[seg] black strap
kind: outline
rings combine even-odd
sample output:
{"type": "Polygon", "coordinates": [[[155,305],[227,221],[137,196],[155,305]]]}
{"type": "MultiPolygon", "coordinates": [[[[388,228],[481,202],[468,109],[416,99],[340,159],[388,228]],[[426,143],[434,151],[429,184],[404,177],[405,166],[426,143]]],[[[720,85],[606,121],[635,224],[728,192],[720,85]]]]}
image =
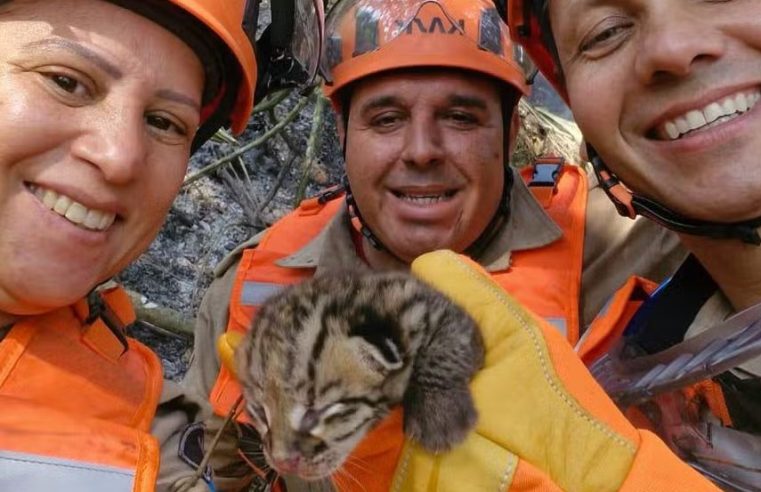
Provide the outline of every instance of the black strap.
{"type": "MultiPolygon", "coordinates": [[[[468,247],[464,253],[473,258],[477,258],[497,234],[504,222],[509,219],[511,194],[514,182],[514,174],[512,168],[506,166],[504,173],[504,182],[501,200],[498,209],[487,226],[478,238],[468,247]]],[[[345,198],[350,217],[357,218],[360,224],[360,232],[368,241],[372,247],[380,251],[384,251],[403,262],[400,258],[390,251],[367,225],[363,218],[354,198],[347,175],[343,175],[341,189],[346,193],[345,198]]]]}
{"type": "Polygon", "coordinates": [[[319,204],[323,205],[337,198],[346,193],[346,190],[343,183],[336,185],[332,186],[322,191],[317,195],[317,199],[319,204]]]}
{"type": "Polygon", "coordinates": [[[270,2],[271,14],[271,30],[269,36],[270,43],[273,49],[284,51],[290,47],[294,31],[295,9],[295,0],[278,0],[270,2]]]}
{"type": "Polygon", "coordinates": [[[510,204],[514,180],[514,173],[512,168],[505,166],[504,173],[504,180],[502,196],[500,200],[499,208],[492,218],[490,222],[478,238],[466,249],[465,254],[472,258],[479,258],[481,255],[500,231],[502,227],[509,218],[511,209],[510,204]]]}
{"type": "Polygon", "coordinates": [[[674,275],[671,280],[645,302],[627,327],[626,334],[628,341],[650,354],[662,351],[684,340],[685,334],[694,321],[698,313],[708,299],[716,293],[718,286],[694,256],[690,255],[674,275]]]}
{"type": "MultiPolygon", "coordinates": [[[[709,237],[716,239],[738,239],[745,243],[754,245],[761,246],[761,237],[757,231],[761,226],[761,217],[748,220],[729,223],[714,222],[688,218],[650,199],[635,193],[631,193],[631,207],[636,214],[644,216],[673,231],[691,235],[709,237]]],[[[629,207],[618,198],[612,191],[615,186],[623,186],[616,176],[612,173],[596,151],[591,145],[587,144],[587,151],[594,171],[602,188],[614,204],[621,215],[626,216],[631,216],[629,207]]]]}
{"type": "Polygon", "coordinates": [[[297,61],[292,52],[292,46],[295,28],[296,14],[295,0],[278,0],[270,2],[271,16],[271,21],[262,34],[256,44],[258,71],[258,78],[255,99],[259,100],[269,93],[277,90],[308,84],[310,75],[304,67],[297,61]]]}
{"type": "Polygon", "coordinates": [[[243,29],[252,45],[255,45],[258,26],[260,0],[247,0],[244,8],[243,25],[243,29]]]}
{"type": "Polygon", "coordinates": [[[761,217],[745,221],[730,223],[720,223],[691,219],[676,213],[654,201],[643,196],[633,194],[632,205],[637,213],[650,219],[671,230],[682,233],[719,239],[738,239],[745,243],[757,246],[761,245],[761,237],[757,231],[761,226],[761,217]]]}
{"type": "Polygon", "coordinates": [[[714,378],[721,386],[723,395],[732,421],[732,427],[737,430],[758,434],[761,434],[761,379],[753,377],[742,379],[731,372],[726,372],[714,378]]]}
{"type": "Polygon", "coordinates": [[[93,290],[87,295],[88,309],[89,311],[88,316],[83,322],[88,325],[94,323],[97,319],[101,319],[106,326],[118,340],[124,349],[122,353],[126,353],[129,349],[128,341],[125,335],[126,327],[103,299],[101,295],[97,290],[93,290]]]}
{"type": "Polygon", "coordinates": [[[0,343],[4,339],[13,327],[13,323],[4,326],[0,326],[0,343]]]}

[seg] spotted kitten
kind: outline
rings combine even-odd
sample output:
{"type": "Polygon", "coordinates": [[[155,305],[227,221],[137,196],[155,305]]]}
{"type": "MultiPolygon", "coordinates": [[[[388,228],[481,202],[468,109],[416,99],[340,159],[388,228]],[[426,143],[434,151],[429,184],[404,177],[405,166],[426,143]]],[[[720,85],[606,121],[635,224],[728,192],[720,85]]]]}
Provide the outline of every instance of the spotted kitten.
{"type": "Polygon", "coordinates": [[[335,273],[315,278],[285,290],[267,301],[260,309],[253,327],[237,352],[238,373],[243,387],[248,411],[260,435],[265,459],[278,473],[296,475],[307,480],[322,479],[337,471],[363,436],[397,404],[404,405],[404,433],[432,452],[444,451],[463,440],[475,423],[477,415],[467,384],[483,362],[483,343],[474,320],[445,297],[409,275],[400,273],[376,274],[335,273]]]}

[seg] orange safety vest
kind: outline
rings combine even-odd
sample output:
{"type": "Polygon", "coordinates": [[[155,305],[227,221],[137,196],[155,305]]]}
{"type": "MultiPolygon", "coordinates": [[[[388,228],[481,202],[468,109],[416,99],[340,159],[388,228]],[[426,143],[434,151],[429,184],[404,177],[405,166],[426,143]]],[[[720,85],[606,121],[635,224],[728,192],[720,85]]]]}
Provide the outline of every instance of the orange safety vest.
{"type": "MultiPolygon", "coordinates": [[[[520,174],[553,221],[563,230],[563,236],[551,244],[532,250],[514,252],[508,269],[490,273],[498,283],[526,306],[566,333],[568,340],[574,345],[579,337],[579,310],[587,195],[587,182],[585,173],[576,166],[565,166],[557,159],[549,158],[523,169],[520,174]]],[[[227,330],[245,333],[251,325],[258,306],[271,295],[285,286],[303,281],[314,274],[314,268],[301,269],[277,266],[276,261],[294,254],[314,239],[340,210],[343,200],[333,200],[323,203],[318,197],[305,201],[294,211],[280,220],[270,228],[256,247],[243,251],[232,290],[227,330]]],[[[375,428],[370,439],[361,442],[355,453],[366,463],[373,462],[373,470],[393,470],[401,452],[403,439],[401,412],[397,411],[375,428]]],[[[223,366],[208,399],[218,415],[227,415],[241,393],[237,379],[223,366]]],[[[374,475],[362,481],[367,491],[388,490],[392,476],[374,475]]]]}
{"type": "MultiPolygon", "coordinates": [[[[657,283],[638,277],[631,277],[614,295],[601,312],[590,325],[584,339],[578,349],[578,353],[585,365],[589,365],[613,348],[614,344],[620,339],[632,319],[644,302],[657,288],[657,283]]],[[[693,420],[699,420],[698,414],[704,403],[713,415],[717,417],[725,426],[731,426],[732,422],[723,393],[720,385],[710,379],[688,386],[681,390],[687,402],[686,408],[695,414],[693,420]]],[[[635,406],[626,410],[626,415],[636,427],[656,431],[651,422],[635,406]]]]}
{"type": "Polygon", "coordinates": [[[116,287],[99,293],[106,313],[91,320],[87,299],[53,312],[24,319],[14,325],[0,343],[0,491],[27,490],[138,492],[155,490],[159,461],[158,444],[149,432],[161,392],[162,372],[159,360],[149,349],[134,340],[115,335],[112,330],[115,324],[124,326],[135,321],[135,315],[126,292],[116,287]]]}

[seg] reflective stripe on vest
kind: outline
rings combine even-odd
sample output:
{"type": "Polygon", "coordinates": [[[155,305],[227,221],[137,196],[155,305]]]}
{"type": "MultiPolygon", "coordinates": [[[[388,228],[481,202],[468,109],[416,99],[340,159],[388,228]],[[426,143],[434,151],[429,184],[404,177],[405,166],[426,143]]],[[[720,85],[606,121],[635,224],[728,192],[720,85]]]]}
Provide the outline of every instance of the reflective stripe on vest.
{"type": "Polygon", "coordinates": [[[85,491],[132,492],[135,475],[133,470],[92,464],[28,454],[0,451],[0,490],[7,491],[40,492],[80,492],[85,491]]]}
{"type": "Polygon", "coordinates": [[[243,283],[239,301],[242,306],[258,306],[264,303],[271,296],[281,291],[284,287],[283,285],[274,283],[247,281],[243,283]]]}
{"type": "Polygon", "coordinates": [[[548,317],[544,319],[548,322],[548,323],[554,327],[562,334],[566,337],[568,337],[568,331],[567,322],[565,318],[555,317],[548,317]]]}
{"type": "MultiPolygon", "coordinates": [[[[87,325],[88,308],[85,302],[53,312],[24,319],[16,324],[0,342],[0,447],[3,459],[0,481],[9,476],[5,471],[12,468],[29,488],[15,483],[13,488],[0,485],[0,490],[35,490],[38,485],[51,482],[56,473],[62,473],[63,484],[72,487],[86,476],[102,476],[98,470],[121,470],[120,478],[114,477],[114,486],[97,486],[92,483],[78,490],[129,490],[133,492],[150,492],[155,490],[159,459],[158,444],[149,432],[161,392],[162,382],[161,365],[154,353],[135,340],[126,339],[128,351],[100,318],[87,325]],[[57,466],[56,463],[76,463],[76,467],[57,466]],[[124,489],[125,477],[129,477],[128,488],[124,489]],[[25,461],[18,456],[36,457],[25,461]]],[[[113,289],[102,295],[112,312],[123,323],[131,323],[135,317],[126,294],[122,289],[113,289]]],[[[69,490],[57,484],[45,490],[69,490]]]]}

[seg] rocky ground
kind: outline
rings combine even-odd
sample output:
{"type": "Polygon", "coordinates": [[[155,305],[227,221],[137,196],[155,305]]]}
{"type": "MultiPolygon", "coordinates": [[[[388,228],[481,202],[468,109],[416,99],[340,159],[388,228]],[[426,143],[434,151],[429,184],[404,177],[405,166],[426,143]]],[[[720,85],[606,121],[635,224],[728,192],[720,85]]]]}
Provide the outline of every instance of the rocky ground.
{"type": "MultiPolygon", "coordinates": [[[[160,235],[145,254],[121,275],[119,281],[140,294],[144,305],[166,307],[177,313],[181,321],[190,327],[195,312],[210,281],[215,265],[238,244],[276,220],[293,207],[299,182],[303,172],[304,155],[312,126],[315,103],[311,101],[282,135],[271,138],[262,146],[243,155],[242,160],[184,187],[174,204],[160,235]],[[265,205],[261,202],[271,195],[273,199],[265,205]]],[[[533,155],[550,152],[574,158],[578,149],[573,127],[529,105],[523,105],[520,110],[525,122],[513,160],[519,164],[530,161],[533,155]]],[[[335,130],[335,122],[328,105],[318,129],[320,138],[317,152],[308,175],[307,196],[338,182],[342,174],[342,157],[335,130]]],[[[133,334],[157,350],[164,362],[166,377],[179,380],[187,368],[192,342],[189,334],[145,325],[134,327],[133,334]]],[[[188,174],[196,172],[247,142],[253,141],[273,126],[273,119],[282,119],[300,100],[299,95],[290,95],[273,113],[261,112],[253,117],[247,130],[238,140],[239,144],[210,142],[193,157],[188,174]]],[[[534,101],[559,113],[565,111],[550,88],[541,81],[534,101]]]]}

